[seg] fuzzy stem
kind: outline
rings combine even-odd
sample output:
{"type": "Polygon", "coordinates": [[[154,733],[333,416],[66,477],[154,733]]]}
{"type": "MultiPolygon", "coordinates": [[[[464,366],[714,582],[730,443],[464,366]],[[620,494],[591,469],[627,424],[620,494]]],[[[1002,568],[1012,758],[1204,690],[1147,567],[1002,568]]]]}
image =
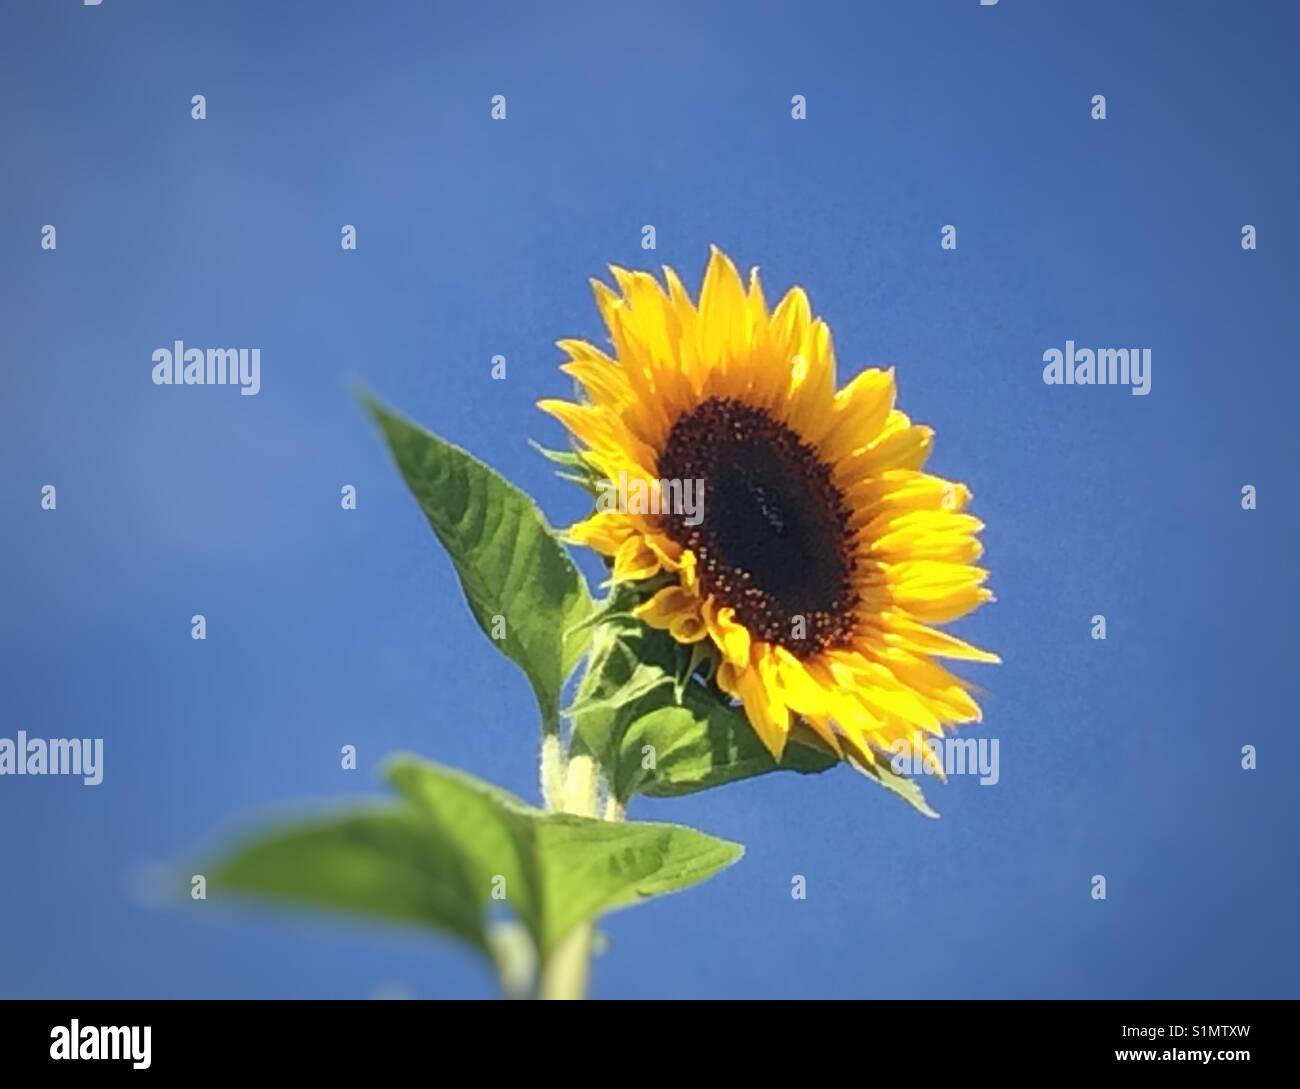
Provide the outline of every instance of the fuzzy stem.
{"type": "Polygon", "coordinates": [[[562,812],[582,816],[592,817],[597,816],[596,802],[598,781],[595,760],[590,754],[570,754],[565,768],[563,795],[560,808],[562,812]]]}
{"type": "MultiPolygon", "coordinates": [[[[581,999],[586,997],[593,930],[592,923],[583,923],[574,927],[553,949],[543,965],[539,982],[538,997],[542,999],[581,999]]],[[[594,758],[587,754],[570,755],[562,772],[563,786],[550,807],[561,812],[590,817],[597,816],[598,778],[594,758]]]]}
{"type": "Polygon", "coordinates": [[[586,997],[592,929],[591,923],[583,923],[573,929],[554,948],[544,964],[540,978],[538,997],[545,1000],[578,1000],[586,997]]]}
{"type": "Polygon", "coordinates": [[[558,734],[548,732],[542,737],[540,768],[540,787],[544,805],[549,810],[561,810],[565,774],[563,745],[558,734]]]}

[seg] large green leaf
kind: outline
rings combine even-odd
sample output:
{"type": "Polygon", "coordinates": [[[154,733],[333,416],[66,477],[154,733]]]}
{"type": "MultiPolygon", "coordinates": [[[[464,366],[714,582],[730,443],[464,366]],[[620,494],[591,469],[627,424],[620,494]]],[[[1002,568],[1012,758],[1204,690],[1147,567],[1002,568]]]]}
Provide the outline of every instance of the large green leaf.
{"type": "Polygon", "coordinates": [[[540,940],[543,928],[543,883],[536,843],[536,819],[539,812],[508,792],[458,770],[435,765],[414,756],[402,755],[389,760],[387,773],[390,783],[429,823],[456,840],[465,866],[473,873],[477,888],[490,889],[494,881],[502,877],[507,898],[534,940],[540,940]]]}
{"type": "Polygon", "coordinates": [[[210,899],[237,894],[370,917],[380,921],[422,924],[458,936],[489,956],[501,955],[490,928],[492,901],[505,897],[544,958],[573,927],[608,911],[696,884],[740,858],[740,846],[682,826],[644,822],[612,822],[544,812],[481,780],[407,755],[390,762],[389,777],[400,796],[388,804],[280,825],[241,841],[224,856],[198,868],[207,875],[210,899]]]}
{"type": "Polygon", "coordinates": [[[686,888],[705,880],[740,859],[744,847],[680,825],[645,822],[610,822],[550,813],[539,820],[538,847],[545,861],[546,905],[543,951],[548,952],[573,926],[615,909],[686,888]]]}
{"type": "Polygon", "coordinates": [[[467,866],[476,872],[484,886],[496,875],[506,876],[507,897],[545,956],[572,927],[609,910],[696,884],[736,861],[744,851],[740,846],[682,826],[644,822],[612,822],[540,811],[471,776],[412,757],[399,757],[390,763],[389,778],[396,788],[433,822],[460,837],[467,866]]]}
{"type": "Polygon", "coordinates": [[[574,631],[592,608],[586,583],[531,498],[471,455],[366,398],[366,404],[380,426],[401,473],[432,528],[450,556],[475,619],[492,641],[525,671],[546,721],[556,722],[560,690],[582,652],[587,633],[574,631]]]}
{"type": "Polygon", "coordinates": [[[482,922],[489,889],[480,882],[453,840],[409,807],[377,807],[287,823],[257,833],[236,844],[223,858],[198,867],[207,878],[209,900],[233,893],[406,924],[419,924],[446,931],[487,952],[482,922]]]}

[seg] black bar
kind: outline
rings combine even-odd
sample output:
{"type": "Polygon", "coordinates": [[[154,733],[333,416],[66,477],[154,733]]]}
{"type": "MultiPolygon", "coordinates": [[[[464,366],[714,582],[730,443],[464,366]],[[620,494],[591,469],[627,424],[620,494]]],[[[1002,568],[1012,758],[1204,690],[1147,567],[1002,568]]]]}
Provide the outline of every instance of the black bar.
{"type": "Polygon", "coordinates": [[[14,1072],[36,1077],[73,1072],[92,1078],[114,1067],[133,1076],[213,1075],[276,1072],[323,1076],[374,1075],[400,1062],[427,1083],[473,1080],[476,1065],[485,1079],[515,1068],[548,1078],[548,1071],[562,1068],[581,1078],[616,1069],[708,1072],[756,1067],[766,1073],[807,1064],[810,1077],[828,1055],[837,1053],[866,1079],[894,1069],[919,1074],[1023,1071],[1050,1075],[1129,1068],[1180,1075],[1200,1069],[1235,1080],[1295,1065],[1297,1001],[895,1001],[790,1003],[688,1002],[689,1010],[662,1003],[553,1003],[387,1001],[51,1001],[5,1001],[0,1009],[0,1054],[8,1085],[14,1072]],[[126,1058],[91,1058],[93,1051],[115,1049],[126,1058]],[[72,1043],[75,1022],[79,1058],[64,1058],[72,1043]],[[100,1031],[132,1027],[137,1034],[100,1031]]]}

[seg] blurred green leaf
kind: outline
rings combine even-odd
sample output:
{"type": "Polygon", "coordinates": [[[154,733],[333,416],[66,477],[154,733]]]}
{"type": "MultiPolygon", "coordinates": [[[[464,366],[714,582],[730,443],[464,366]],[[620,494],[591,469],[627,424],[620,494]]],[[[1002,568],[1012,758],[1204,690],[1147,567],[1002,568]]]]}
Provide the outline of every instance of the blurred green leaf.
{"type": "MultiPolygon", "coordinates": [[[[612,822],[544,812],[475,777],[407,755],[391,760],[388,775],[399,795],[391,804],[280,825],[240,841],[227,855],[198,869],[209,876],[210,897],[237,893],[400,923],[419,923],[458,936],[505,967],[502,944],[489,928],[489,910],[494,900],[506,899],[544,958],[574,926],[611,910],[696,884],[740,858],[741,847],[680,825],[639,822],[612,822]]],[[[511,949],[509,960],[517,977],[518,949],[511,949]]]]}
{"type": "Polygon", "coordinates": [[[412,808],[377,807],[281,824],[242,840],[221,860],[198,867],[207,877],[209,900],[229,892],[404,924],[422,924],[450,933],[486,952],[482,920],[489,889],[481,884],[454,841],[412,808]]]}
{"type": "Polygon", "coordinates": [[[441,834],[454,840],[460,852],[462,865],[472,874],[476,886],[490,892],[494,882],[503,879],[506,896],[534,940],[540,941],[542,933],[543,883],[536,847],[536,810],[508,792],[457,769],[437,765],[405,753],[387,761],[387,778],[396,790],[441,834]]]}
{"type": "Polygon", "coordinates": [[[473,456],[366,398],[364,403],[379,424],[400,471],[433,530],[449,554],[474,617],[491,642],[523,669],[533,688],[545,722],[556,723],[561,688],[583,652],[589,633],[578,628],[592,606],[585,581],[531,498],[473,456]],[[504,618],[504,637],[493,638],[496,616],[504,618]]]}
{"type": "Polygon", "coordinates": [[[590,920],[600,912],[697,883],[738,859],[742,848],[685,827],[647,822],[609,822],[541,811],[465,773],[404,755],[390,762],[389,779],[402,795],[440,826],[453,830],[460,839],[466,862],[486,887],[496,875],[506,876],[507,897],[545,955],[575,924],[590,920]]]}

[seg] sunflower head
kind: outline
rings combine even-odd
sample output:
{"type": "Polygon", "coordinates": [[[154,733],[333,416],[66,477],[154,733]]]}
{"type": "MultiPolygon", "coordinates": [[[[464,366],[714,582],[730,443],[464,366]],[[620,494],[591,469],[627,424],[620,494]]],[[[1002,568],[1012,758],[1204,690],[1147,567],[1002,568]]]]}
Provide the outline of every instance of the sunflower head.
{"type": "Polygon", "coordinates": [[[934,433],[896,408],[894,371],[867,368],[838,391],[832,336],[796,286],[770,311],[755,268],[744,285],[732,262],[715,246],[696,304],[673,271],[665,267],[663,285],[648,273],[611,269],[618,290],[593,280],[597,305],[609,332],[612,354],[579,339],[559,342],[583,400],[540,402],[578,439],[587,468],[602,481],[602,500],[593,516],[571,528],[569,537],[609,557],[616,582],[654,581],[656,588],[635,611],[644,622],[714,658],[718,688],[741,703],[749,722],[778,760],[794,727],[802,721],[838,755],[868,764],[903,746],[933,759],[924,737],[981,717],[968,684],[937,662],[939,658],[997,661],[995,656],[936,629],[992,598],[978,560],[980,522],[965,511],[972,495],[965,486],[924,472],[934,433]]]}

